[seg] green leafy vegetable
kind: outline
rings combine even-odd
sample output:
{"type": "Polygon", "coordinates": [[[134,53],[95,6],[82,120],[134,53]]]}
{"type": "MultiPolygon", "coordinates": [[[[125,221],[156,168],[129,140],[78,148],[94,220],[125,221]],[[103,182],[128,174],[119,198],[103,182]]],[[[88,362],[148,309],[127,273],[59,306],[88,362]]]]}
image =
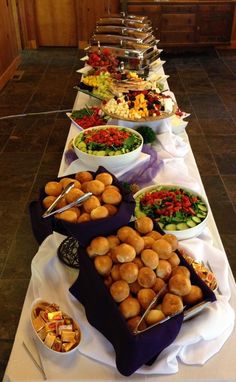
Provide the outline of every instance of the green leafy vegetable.
{"type": "Polygon", "coordinates": [[[155,133],[150,127],[146,126],[140,126],[136,129],[142,136],[145,144],[149,143],[153,143],[156,139],[156,135],[155,133]]]}

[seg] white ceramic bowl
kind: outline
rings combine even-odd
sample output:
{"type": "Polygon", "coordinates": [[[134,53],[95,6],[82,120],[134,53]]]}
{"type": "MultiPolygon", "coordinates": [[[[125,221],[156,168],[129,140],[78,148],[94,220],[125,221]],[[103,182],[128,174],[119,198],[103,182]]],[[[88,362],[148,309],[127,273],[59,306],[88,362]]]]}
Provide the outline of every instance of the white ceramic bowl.
{"type": "Polygon", "coordinates": [[[195,225],[194,227],[180,230],[166,230],[162,228],[164,232],[171,234],[174,234],[177,238],[178,240],[182,240],[190,238],[199,236],[205,227],[206,226],[209,214],[209,208],[208,203],[204,197],[191,189],[187,188],[187,187],[176,184],[162,184],[158,185],[155,185],[149,186],[140,190],[134,196],[135,201],[136,199],[136,205],[135,214],[137,217],[143,215],[144,215],[144,213],[139,211],[138,202],[142,194],[142,197],[145,193],[150,192],[156,190],[160,187],[174,187],[183,189],[183,190],[188,192],[199,197],[206,206],[207,210],[205,218],[202,219],[200,223],[195,225]]]}
{"type": "MultiPolygon", "coordinates": [[[[66,313],[62,312],[63,316],[66,316],[70,318],[73,322],[73,328],[79,331],[79,337],[77,342],[76,340],[76,343],[70,350],[66,351],[58,351],[51,348],[47,346],[43,339],[39,336],[38,332],[36,329],[36,323],[34,323],[34,319],[35,319],[33,311],[39,306],[40,302],[41,303],[49,305],[51,304],[41,298],[36,298],[38,299],[34,300],[31,306],[30,317],[31,324],[36,338],[39,342],[41,346],[52,354],[55,355],[64,356],[68,354],[68,355],[77,350],[78,347],[81,341],[81,331],[79,326],[77,322],[71,316],[66,313]]],[[[49,322],[45,322],[45,324],[53,324],[52,322],[48,321],[49,322]]],[[[66,341],[65,344],[67,344],[66,341]]]]}
{"type": "Polygon", "coordinates": [[[143,138],[139,133],[132,129],[123,126],[109,125],[98,126],[89,128],[85,130],[86,132],[97,129],[105,129],[110,127],[118,129],[118,130],[125,129],[133,134],[137,135],[141,141],[140,145],[134,150],[130,152],[123,154],[112,156],[99,156],[87,153],[82,151],[77,147],[75,143],[77,139],[80,135],[84,133],[84,131],[80,133],[74,138],[73,143],[74,150],[76,154],[81,161],[87,165],[90,170],[96,170],[99,166],[103,166],[109,171],[113,172],[114,171],[120,170],[130,165],[136,161],[140,157],[143,145],[143,138]]]}

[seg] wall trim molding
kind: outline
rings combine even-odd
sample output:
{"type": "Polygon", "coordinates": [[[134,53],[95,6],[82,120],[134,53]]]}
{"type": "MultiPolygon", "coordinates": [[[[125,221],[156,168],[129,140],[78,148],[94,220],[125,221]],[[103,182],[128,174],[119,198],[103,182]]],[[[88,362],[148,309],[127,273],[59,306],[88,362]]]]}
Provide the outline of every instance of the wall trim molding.
{"type": "Polygon", "coordinates": [[[2,75],[0,77],[0,91],[12,77],[14,73],[20,64],[21,62],[21,57],[19,54],[12,62],[2,75]]]}

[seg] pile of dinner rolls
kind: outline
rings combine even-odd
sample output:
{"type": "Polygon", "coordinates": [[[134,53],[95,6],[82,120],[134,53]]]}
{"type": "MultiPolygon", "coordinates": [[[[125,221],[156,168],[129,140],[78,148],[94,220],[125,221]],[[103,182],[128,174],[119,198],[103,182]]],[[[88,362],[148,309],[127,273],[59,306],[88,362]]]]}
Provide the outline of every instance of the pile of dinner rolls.
{"type": "Polygon", "coordinates": [[[79,207],[73,207],[63,212],[55,214],[56,218],[64,220],[71,223],[79,223],[96,220],[115,215],[122,200],[122,196],[119,188],[113,185],[113,177],[108,173],[104,172],[94,176],[88,171],[82,171],[75,174],[75,179],[67,177],[60,179],[60,181],[50,181],[45,186],[45,193],[47,194],[42,203],[45,209],[48,209],[55,200],[61,193],[66,186],[71,182],[74,182],[74,186],[60,201],[57,205],[56,210],[73,202],[86,193],[90,191],[93,195],[88,199],[79,207]]]}
{"type": "Polygon", "coordinates": [[[135,331],[139,322],[138,330],[142,330],[161,321],[167,317],[182,311],[185,305],[193,305],[203,300],[203,293],[199,286],[193,285],[190,280],[190,272],[188,268],[180,265],[180,259],[176,252],[178,245],[177,238],[171,234],[166,234],[162,235],[153,229],[153,221],[148,217],[140,217],[135,221],[134,228],[128,226],[124,226],[117,230],[116,234],[105,237],[101,236],[94,238],[86,249],[87,253],[94,261],[94,265],[98,273],[104,278],[104,282],[109,290],[112,297],[119,306],[119,310],[126,320],[131,331],[135,331]],[[161,300],[150,309],[146,310],[155,297],[161,291],[161,300]],[[141,318],[146,311],[144,319],[140,322],[141,318]]]}

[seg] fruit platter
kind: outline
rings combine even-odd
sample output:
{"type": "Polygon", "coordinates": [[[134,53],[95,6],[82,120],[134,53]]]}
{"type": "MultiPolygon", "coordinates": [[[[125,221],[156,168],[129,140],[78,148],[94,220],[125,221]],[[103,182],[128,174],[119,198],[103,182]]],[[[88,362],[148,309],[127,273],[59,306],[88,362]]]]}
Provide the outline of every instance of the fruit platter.
{"type": "Polygon", "coordinates": [[[103,104],[102,108],[106,114],[113,118],[129,121],[139,122],[144,121],[153,121],[161,119],[168,118],[175,114],[177,110],[177,105],[170,96],[162,93],[159,93],[155,90],[143,90],[141,91],[130,91],[124,94],[120,97],[116,96],[105,102],[103,104]]]}

